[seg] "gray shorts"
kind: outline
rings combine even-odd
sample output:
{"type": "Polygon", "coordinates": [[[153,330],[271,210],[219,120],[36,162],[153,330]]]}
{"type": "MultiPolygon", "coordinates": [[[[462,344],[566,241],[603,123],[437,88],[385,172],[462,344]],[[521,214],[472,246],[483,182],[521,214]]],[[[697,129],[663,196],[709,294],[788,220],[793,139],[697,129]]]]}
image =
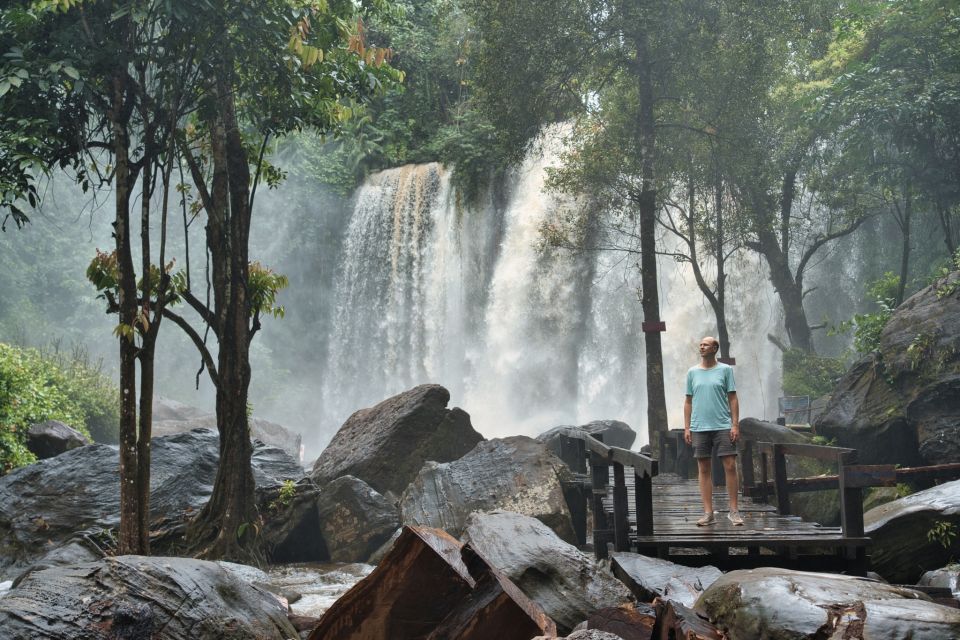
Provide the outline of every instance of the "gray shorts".
{"type": "Polygon", "coordinates": [[[713,448],[716,447],[718,457],[737,455],[737,448],[730,438],[731,429],[720,429],[722,430],[702,431],[692,431],[692,444],[695,458],[707,458],[711,457],[713,448]]]}

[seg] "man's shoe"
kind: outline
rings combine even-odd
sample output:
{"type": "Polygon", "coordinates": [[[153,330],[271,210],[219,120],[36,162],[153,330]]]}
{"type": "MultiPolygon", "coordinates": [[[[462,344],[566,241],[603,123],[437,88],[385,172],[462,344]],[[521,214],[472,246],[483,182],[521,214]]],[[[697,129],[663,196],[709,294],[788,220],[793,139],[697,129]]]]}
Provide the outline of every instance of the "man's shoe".
{"type": "Polygon", "coordinates": [[[739,511],[730,511],[727,516],[729,521],[735,526],[744,526],[744,520],[739,511]]]}
{"type": "Polygon", "coordinates": [[[697,522],[696,521],[697,526],[703,527],[715,524],[717,523],[715,516],[713,512],[704,514],[697,522]]]}

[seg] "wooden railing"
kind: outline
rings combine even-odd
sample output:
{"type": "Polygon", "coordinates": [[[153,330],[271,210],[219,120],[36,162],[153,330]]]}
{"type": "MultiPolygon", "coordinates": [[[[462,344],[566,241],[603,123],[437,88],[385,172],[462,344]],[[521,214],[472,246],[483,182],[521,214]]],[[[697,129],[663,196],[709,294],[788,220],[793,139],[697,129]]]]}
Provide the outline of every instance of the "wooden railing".
{"type": "Polygon", "coordinates": [[[599,560],[608,556],[607,545],[612,542],[617,551],[630,551],[629,498],[625,468],[632,468],[638,535],[653,535],[653,514],[652,479],[658,474],[658,462],[648,456],[625,449],[604,444],[602,438],[591,436],[577,430],[571,430],[560,436],[560,457],[576,472],[584,473],[589,465],[591,492],[590,506],[593,517],[593,543],[595,555],[599,560]],[[604,506],[604,500],[608,495],[611,466],[613,470],[612,523],[604,506]]]}

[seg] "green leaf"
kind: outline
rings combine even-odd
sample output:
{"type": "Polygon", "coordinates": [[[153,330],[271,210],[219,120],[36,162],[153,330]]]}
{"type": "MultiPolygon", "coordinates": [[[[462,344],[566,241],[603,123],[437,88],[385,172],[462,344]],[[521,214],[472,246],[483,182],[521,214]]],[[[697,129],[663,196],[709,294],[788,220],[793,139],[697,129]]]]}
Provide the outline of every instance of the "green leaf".
{"type": "Polygon", "coordinates": [[[75,80],[79,80],[80,75],[76,68],[68,65],[63,68],[64,73],[71,78],[75,80]]]}
{"type": "Polygon", "coordinates": [[[0,83],[0,98],[7,93],[11,87],[11,84],[6,80],[2,80],[0,83]]]}

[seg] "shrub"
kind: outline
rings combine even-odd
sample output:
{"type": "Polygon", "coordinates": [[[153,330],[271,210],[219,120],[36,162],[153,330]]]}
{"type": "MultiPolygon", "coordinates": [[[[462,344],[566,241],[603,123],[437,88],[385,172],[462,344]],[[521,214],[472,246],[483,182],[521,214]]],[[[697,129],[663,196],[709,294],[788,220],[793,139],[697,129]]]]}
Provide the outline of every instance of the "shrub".
{"type": "Polygon", "coordinates": [[[30,425],[48,420],[57,420],[69,425],[83,434],[102,441],[115,441],[119,423],[117,400],[118,392],[102,374],[83,360],[75,358],[68,362],[58,354],[49,357],[31,349],[22,349],[0,342],[0,473],[5,473],[12,469],[36,461],[25,445],[27,431],[30,425]]]}
{"type": "Polygon", "coordinates": [[[808,353],[798,349],[791,349],[783,353],[783,389],[784,395],[793,396],[810,396],[814,398],[828,394],[833,391],[836,381],[844,374],[846,367],[842,359],[820,356],[808,353]]]}

